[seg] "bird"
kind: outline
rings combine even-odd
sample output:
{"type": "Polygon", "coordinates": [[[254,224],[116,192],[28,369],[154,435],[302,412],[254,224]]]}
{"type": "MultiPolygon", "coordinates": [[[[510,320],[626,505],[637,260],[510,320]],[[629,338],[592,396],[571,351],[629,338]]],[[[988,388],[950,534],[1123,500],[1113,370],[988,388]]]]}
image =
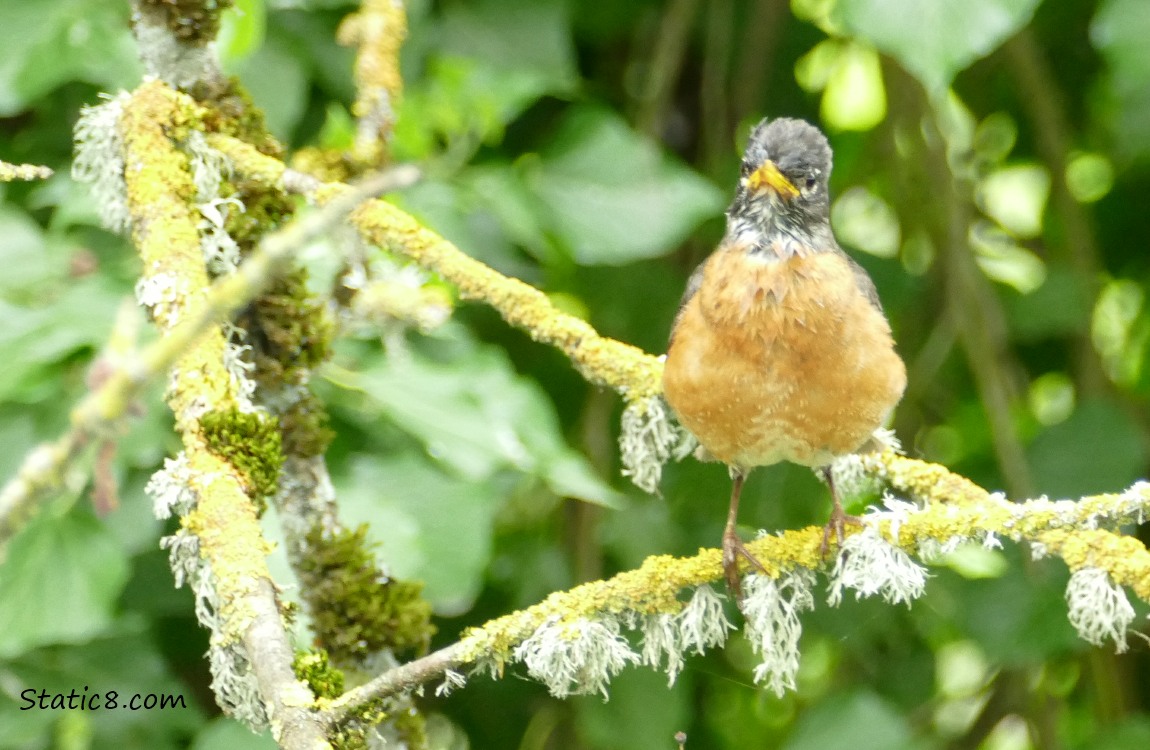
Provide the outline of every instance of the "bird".
{"type": "Polygon", "coordinates": [[[816,126],[797,118],[762,119],[751,131],[733,200],[726,213],[726,230],[716,249],[691,275],[673,323],[662,378],[664,397],[682,425],[698,440],[701,456],[727,464],[733,485],[722,545],[722,564],[728,588],[741,603],[739,558],[766,572],[735,532],[738,508],[744,481],[752,469],[785,461],[810,467],[823,475],[834,501],[830,519],[824,529],[822,550],[825,557],[832,532],[842,546],[845,524],[860,521],[844,512],[829,466],[837,458],[859,451],[887,421],[906,390],[906,371],[872,279],[837,243],[829,219],[832,150],[826,137],[816,126]]]}

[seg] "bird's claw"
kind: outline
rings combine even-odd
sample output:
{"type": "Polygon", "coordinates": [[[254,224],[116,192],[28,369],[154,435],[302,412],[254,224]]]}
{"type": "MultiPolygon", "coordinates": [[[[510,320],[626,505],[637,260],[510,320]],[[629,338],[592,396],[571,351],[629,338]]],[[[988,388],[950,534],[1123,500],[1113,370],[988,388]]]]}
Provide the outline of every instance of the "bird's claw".
{"type": "Polygon", "coordinates": [[[829,551],[831,534],[834,533],[838,546],[841,550],[844,539],[845,525],[862,526],[862,521],[859,517],[845,513],[841,506],[836,502],[832,510],[830,518],[824,528],[820,550],[821,556],[825,559],[829,551]]]}
{"type": "Polygon", "coordinates": [[[722,562],[725,576],[729,591],[741,608],[743,600],[738,562],[741,555],[751,566],[764,574],[768,573],[763,565],[749,551],[732,528],[724,532],[722,550],[722,562]]]}

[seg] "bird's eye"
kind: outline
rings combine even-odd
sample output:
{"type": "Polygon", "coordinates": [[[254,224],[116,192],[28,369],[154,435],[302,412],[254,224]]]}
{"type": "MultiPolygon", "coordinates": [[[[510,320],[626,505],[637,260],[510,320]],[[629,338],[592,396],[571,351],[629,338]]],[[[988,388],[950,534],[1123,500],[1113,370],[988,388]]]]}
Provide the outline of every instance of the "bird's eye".
{"type": "Polygon", "coordinates": [[[805,179],[805,186],[808,191],[813,190],[817,183],[816,177],[812,175],[808,175],[805,179]]]}

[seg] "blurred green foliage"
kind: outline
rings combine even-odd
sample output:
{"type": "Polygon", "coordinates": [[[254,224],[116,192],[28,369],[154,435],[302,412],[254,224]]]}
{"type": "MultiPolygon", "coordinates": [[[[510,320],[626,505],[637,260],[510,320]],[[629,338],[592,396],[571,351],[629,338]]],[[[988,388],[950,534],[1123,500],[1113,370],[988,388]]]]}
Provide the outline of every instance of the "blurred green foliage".
{"type": "MultiPolygon", "coordinates": [[[[470,254],[534,284],[608,334],[660,353],[686,276],[718,240],[746,129],[761,116],[796,115],[822,123],[836,148],[834,224],[841,240],[874,275],[912,379],[894,425],[911,454],[942,462],[991,488],[1064,497],[1128,487],[1149,465],[1150,218],[1150,6],[1142,0],[714,0],[624,0],[607,4],[556,0],[411,1],[395,156],[424,164],[428,178],[399,201],[470,254]],[[964,312],[986,315],[983,345],[971,345],[964,312]],[[976,262],[974,286],[955,282],[960,257],[976,262]]],[[[443,645],[471,626],[585,579],[632,567],[651,553],[687,553],[719,542],[728,485],[723,467],[687,461],[667,468],[661,499],[643,496],[618,476],[616,398],[587,386],[560,355],[531,342],[481,306],[462,306],[448,325],[429,335],[389,331],[386,357],[376,339],[344,340],[316,391],[332,409],[336,438],[328,457],[346,525],[366,524],[393,572],[425,581],[443,645]]],[[[629,669],[613,684],[612,697],[556,701],[528,680],[478,678],[447,699],[424,699],[434,747],[674,748],[673,732],[686,731],[689,748],[932,748],[1141,750],[1150,740],[1146,645],[1121,658],[1078,642],[1065,618],[1063,567],[1010,550],[961,550],[936,567],[925,598],[908,611],[864,600],[807,616],[799,691],[777,699],[752,685],[753,654],[737,634],[723,652],[693,658],[673,688],[659,674],[629,669]]],[[[97,519],[80,476],[11,546],[0,568],[0,747],[270,747],[217,715],[189,593],[174,590],[143,483],[177,446],[156,391],[117,449],[120,509],[97,519]],[[181,693],[189,709],[133,713],[21,711],[24,687],[62,692],[87,686],[100,691],[181,693]]],[[[139,268],[130,246],[99,228],[91,198],[67,176],[78,107],[140,81],[126,4],[94,0],[0,0],[0,160],[49,164],[58,174],[46,183],[0,185],[0,476],[8,477],[30,446],[60,432],[139,268]]],[[[239,1],[222,28],[221,54],[288,145],[347,146],[352,134],[352,51],[334,44],[334,28],[353,7],[342,0],[239,1]]],[[[805,470],[783,466],[755,472],[744,495],[744,524],[770,529],[822,522],[830,505],[824,489],[805,470]]],[[[291,597],[291,574],[275,562],[291,597]]]]}

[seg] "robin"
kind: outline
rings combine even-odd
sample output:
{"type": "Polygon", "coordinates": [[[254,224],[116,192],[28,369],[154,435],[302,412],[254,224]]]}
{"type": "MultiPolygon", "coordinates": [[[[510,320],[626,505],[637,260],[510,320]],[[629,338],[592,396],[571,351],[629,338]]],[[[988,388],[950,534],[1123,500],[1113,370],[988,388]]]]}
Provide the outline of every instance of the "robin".
{"type": "Polygon", "coordinates": [[[906,374],[872,280],[837,244],[830,226],[828,184],[833,157],[827,138],[815,127],[799,119],[763,120],[752,130],[722,242],[691,276],[673,326],[663,377],[664,395],[684,426],[697,437],[704,453],[728,465],[733,484],[723,542],[723,566],[729,589],[740,597],[738,557],[763,570],[736,534],[737,509],[744,482],[751,468],[787,461],[821,470],[830,488],[834,507],[823,536],[823,553],[833,532],[841,544],[845,523],[859,523],[843,510],[828,467],[834,458],[858,451],[885,422],[905,391],[906,374]]]}

